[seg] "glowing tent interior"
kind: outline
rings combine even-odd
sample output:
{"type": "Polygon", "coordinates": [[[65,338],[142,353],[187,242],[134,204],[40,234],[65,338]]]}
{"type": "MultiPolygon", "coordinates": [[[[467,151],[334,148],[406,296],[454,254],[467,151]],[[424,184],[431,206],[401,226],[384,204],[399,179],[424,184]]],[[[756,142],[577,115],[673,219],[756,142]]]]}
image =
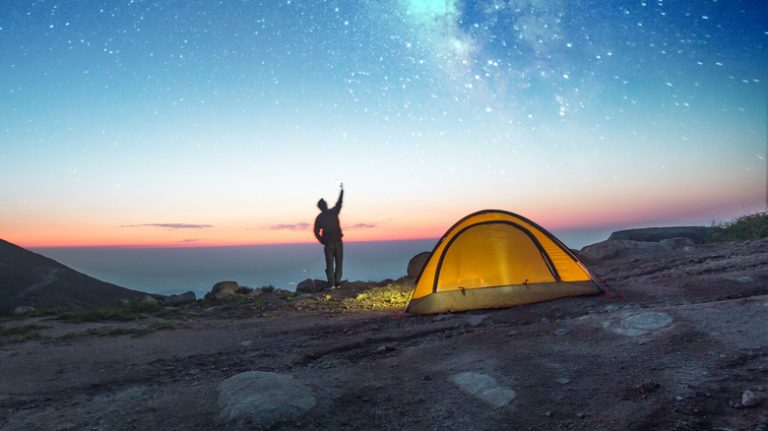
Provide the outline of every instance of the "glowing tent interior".
{"type": "Polygon", "coordinates": [[[418,278],[406,311],[411,313],[422,314],[489,308],[498,308],[545,301],[563,297],[603,293],[603,289],[589,270],[562,242],[536,223],[516,214],[499,210],[484,210],[466,216],[449,229],[437,243],[418,278]]]}

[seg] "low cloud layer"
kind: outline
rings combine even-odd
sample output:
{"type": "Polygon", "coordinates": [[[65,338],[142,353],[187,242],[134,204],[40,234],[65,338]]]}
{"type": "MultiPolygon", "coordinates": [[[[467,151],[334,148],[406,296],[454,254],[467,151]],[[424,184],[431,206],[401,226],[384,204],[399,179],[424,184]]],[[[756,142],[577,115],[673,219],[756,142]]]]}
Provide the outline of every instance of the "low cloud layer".
{"type": "Polygon", "coordinates": [[[311,225],[308,223],[294,223],[292,224],[278,224],[270,226],[269,227],[270,230],[285,230],[296,231],[307,230],[311,228],[311,225]]]}
{"type": "Polygon", "coordinates": [[[203,229],[212,228],[214,225],[201,224],[175,223],[149,223],[147,224],[121,225],[122,228],[152,227],[163,228],[172,230],[183,229],[203,229]]]}
{"type": "Polygon", "coordinates": [[[379,225],[378,224],[366,223],[359,223],[349,226],[347,226],[346,229],[366,229],[375,228],[379,225]]]}

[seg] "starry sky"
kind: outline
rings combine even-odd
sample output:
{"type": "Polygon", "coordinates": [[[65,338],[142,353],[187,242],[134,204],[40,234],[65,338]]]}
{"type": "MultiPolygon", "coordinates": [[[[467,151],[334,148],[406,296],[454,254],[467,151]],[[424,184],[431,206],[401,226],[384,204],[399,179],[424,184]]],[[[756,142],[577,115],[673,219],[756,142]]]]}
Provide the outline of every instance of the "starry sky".
{"type": "Polygon", "coordinates": [[[309,242],[318,198],[334,203],[341,181],[346,191],[342,223],[348,241],[439,237],[458,218],[484,208],[506,209],[526,216],[554,231],[718,222],[765,208],[768,53],[768,8],[754,1],[627,1],[460,0],[108,1],[0,1],[0,237],[25,246],[112,245],[207,245],[309,242]]]}

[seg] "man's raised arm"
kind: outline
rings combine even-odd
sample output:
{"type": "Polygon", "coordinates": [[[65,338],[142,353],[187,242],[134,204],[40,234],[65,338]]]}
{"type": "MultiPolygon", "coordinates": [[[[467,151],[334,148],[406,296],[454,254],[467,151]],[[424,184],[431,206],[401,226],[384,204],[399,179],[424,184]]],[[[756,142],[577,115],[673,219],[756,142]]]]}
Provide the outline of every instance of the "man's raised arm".
{"type": "Polygon", "coordinates": [[[341,190],[337,201],[334,207],[334,208],[337,212],[341,209],[343,201],[344,190],[342,184],[341,189],[341,190]]]}

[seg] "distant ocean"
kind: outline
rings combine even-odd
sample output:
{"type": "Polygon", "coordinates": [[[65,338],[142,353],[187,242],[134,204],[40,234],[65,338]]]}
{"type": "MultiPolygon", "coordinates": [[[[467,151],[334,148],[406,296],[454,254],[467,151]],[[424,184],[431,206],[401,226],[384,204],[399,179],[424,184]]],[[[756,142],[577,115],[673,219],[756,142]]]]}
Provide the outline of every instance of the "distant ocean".
{"type": "MultiPolygon", "coordinates": [[[[191,290],[201,297],[218,281],[233,280],[244,286],[257,287],[269,284],[288,290],[295,290],[297,283],[308,278],[325,279],[323,250],[321,244],[287,244],[279,245],[167,248],[83,247],[49,248],[34,248],[33,251],[58,261],[76,270],[101,280],[136,290],[167,295],[181,293],[191,290]]],[[[370,242],[348,242],[344,244],[344,280],[375,281],[398,278],[405,275],[408,261],[418,252],[431,251],[438,239],[370,242]]],[[[609,231],[554,232],[569,247],[578,248],[607,238],[609,231]]]]}

